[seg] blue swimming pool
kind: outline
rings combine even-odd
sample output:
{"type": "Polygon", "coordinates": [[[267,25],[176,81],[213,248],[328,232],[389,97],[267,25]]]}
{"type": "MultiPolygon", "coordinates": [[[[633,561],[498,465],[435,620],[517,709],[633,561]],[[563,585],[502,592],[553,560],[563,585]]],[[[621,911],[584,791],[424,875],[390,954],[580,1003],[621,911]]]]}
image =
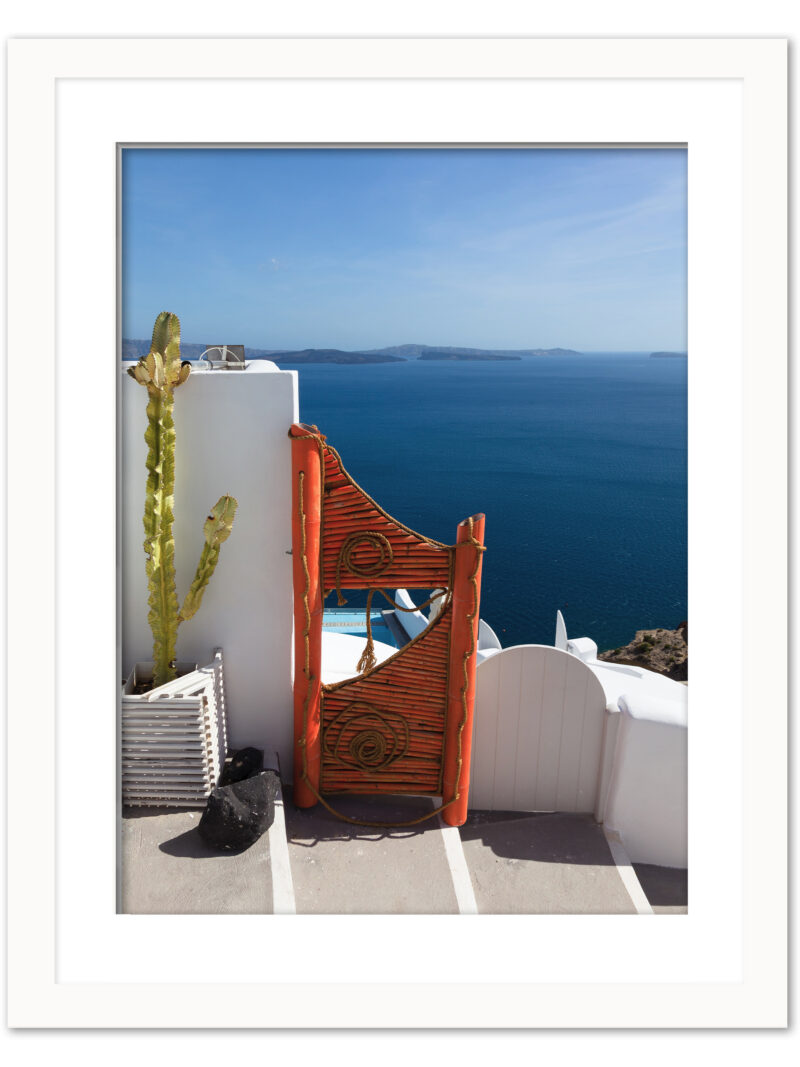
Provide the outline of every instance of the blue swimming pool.
{"type": "MultiPolygon", "coordinates": [[[[348,608],[326,608],[323,615],[323,629],[346,634],[366,639],[366,616],[365,611],[355,611],[348,608]]],[[[373,640],[399,648],[397,641],[385,622],[381,612],[372,611],[370,618],[372,630],[373,640]]]]}

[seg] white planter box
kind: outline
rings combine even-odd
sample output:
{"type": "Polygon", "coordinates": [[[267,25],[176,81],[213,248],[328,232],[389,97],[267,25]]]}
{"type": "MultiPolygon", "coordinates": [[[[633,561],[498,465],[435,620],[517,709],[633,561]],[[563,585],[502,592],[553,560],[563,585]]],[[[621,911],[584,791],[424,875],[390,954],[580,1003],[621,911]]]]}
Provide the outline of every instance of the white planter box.
{"type": "Polygon", "coordinates": [[[212,664],[199,668],[190,663],[178,663],[178,679],[140,695],[134,692],[138,679],[152,675],[152,664],[138,663],[123,687],[121,719],[121,775],[123,804],[129,806],[205,807],[207,798],[217,783],[227,752],[227,733],[222,650],[217,648],[212,664]]]}

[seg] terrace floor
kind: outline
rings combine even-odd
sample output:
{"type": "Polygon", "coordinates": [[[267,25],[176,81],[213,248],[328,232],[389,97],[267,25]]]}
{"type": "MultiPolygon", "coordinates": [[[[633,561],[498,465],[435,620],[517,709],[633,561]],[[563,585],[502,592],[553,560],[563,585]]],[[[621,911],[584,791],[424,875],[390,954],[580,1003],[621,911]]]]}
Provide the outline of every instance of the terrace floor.
{"type": "MultiPolygon", "coordinates": [[[[336,818],[321,805],[303,811],[293,805],[290,787],[283,787],[272,828],[250,848],[237,854],[211,851],[196,832],[201,812],[145,808],[123,810],[120,909],[122,913],[217,914],[227,913],[406,914],[458,913],[677,914],[687,913],[687,871],[630,863],[621,845],[588,815],[473,812],[461,828],[446,827],[437,815],[415,827],[387,829],[349,824],[336,818]]],[[[439,802],[427,797],[338,797],[333,806],[350,817],[375,821],[410,820],[430,810],[439,802]]]]}

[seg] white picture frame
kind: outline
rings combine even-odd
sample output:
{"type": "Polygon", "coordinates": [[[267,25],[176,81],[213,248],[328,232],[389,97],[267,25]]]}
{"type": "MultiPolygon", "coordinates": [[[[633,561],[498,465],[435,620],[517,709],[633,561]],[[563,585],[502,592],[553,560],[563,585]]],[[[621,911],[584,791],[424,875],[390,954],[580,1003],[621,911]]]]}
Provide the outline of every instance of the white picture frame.
{"type": "Polygon", "coordinates": [[[37,787],[31,791],[24,761],[9,761],[8,1023],[13,1027],[778,1027],[786,1025],[786,517],[786,42],[778,39],[411,39],[11,40],[8,46],[9,118],[9,353],[9,411],[9,752],[29,746],[36,703],[37,787]],[[690,699],[690,898],[687,916],[123,916],[115,912],[116,784],[114,762],[116,563],[116,151],[118,143],[287,144],[687,144],[689,149],[690,607],[693,653],[690,699]],[[237,941],[262,948],[223,979],[206,965],[208,947],[237,941]],[[754,653],[768,624],[777,635],[768,672],[754,653]],[[82,705],[76,708],[68,682],[78,672],[82,705]]]}

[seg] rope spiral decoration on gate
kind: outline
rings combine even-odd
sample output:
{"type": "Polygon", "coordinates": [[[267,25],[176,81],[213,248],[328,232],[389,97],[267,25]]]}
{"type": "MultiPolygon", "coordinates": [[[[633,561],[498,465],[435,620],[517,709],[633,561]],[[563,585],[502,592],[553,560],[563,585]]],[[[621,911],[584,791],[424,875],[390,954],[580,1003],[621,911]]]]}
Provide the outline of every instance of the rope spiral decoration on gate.
{"type": "Polygon", "coordinates": [[[380,710],[372,703],[365,701],[355,701],[337,715],[325,729],[324,748],[327,754],[341,764],[367,772],[379,772],[408,753],[410,740],[408,723],[398,714],[380,710]]]}
{"type": "Polygon", "coordinates": [[[391,543],[383,534],[373,531],[364,531],[349,535],[344,541],[339,551],[336,567],[336,588],[339,607],[347,603],[341,591],[341,570],[344,566],[353,576],[368,579],[378,576],[386,570],[395,559],[391,543]],[[355,554],[364,543],[374,546],[378,552],[378,558],[372,562],[356,562],[355,554]]]}

